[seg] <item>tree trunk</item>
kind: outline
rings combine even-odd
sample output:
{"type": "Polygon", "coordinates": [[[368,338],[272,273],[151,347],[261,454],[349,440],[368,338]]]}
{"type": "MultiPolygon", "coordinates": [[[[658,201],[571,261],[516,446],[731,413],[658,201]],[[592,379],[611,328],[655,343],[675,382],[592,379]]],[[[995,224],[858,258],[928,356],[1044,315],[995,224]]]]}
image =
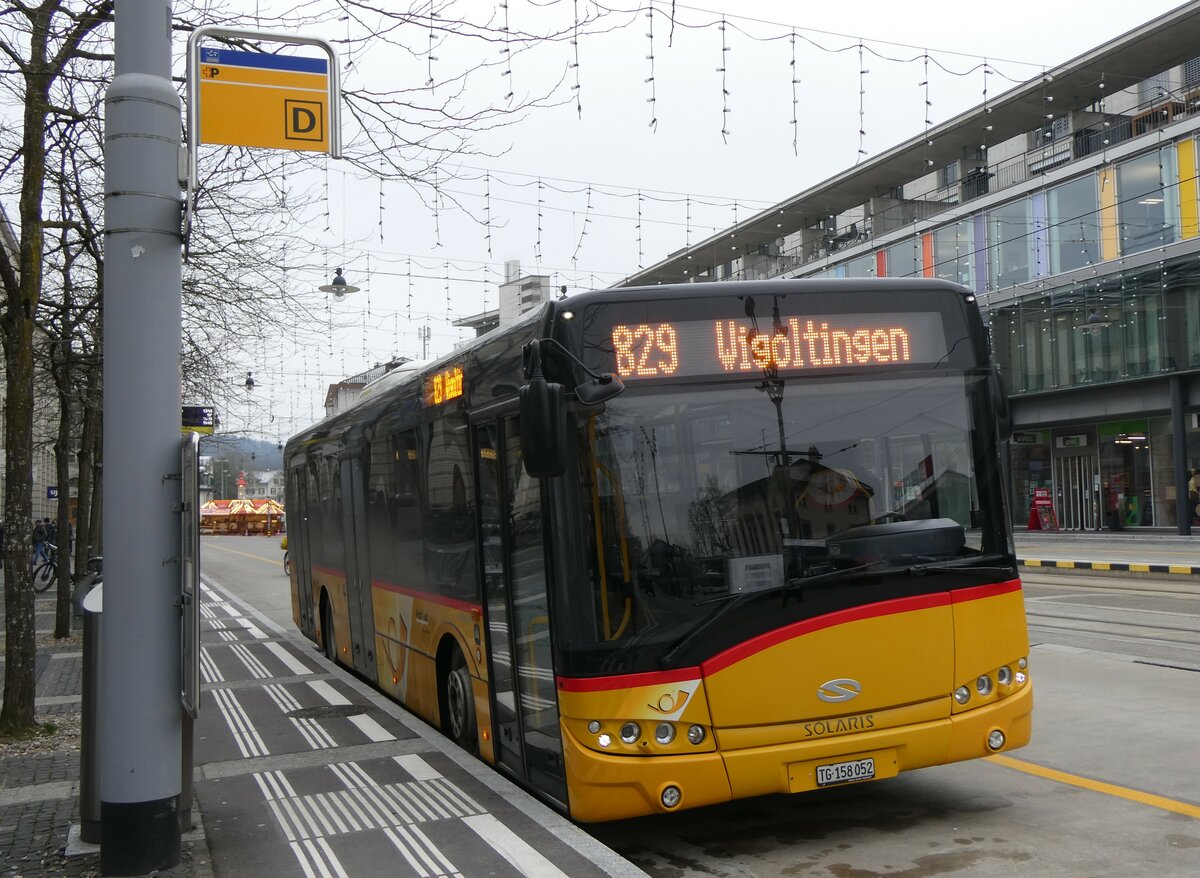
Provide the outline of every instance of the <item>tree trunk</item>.
{"type": "Polygon", "coordinates": [[[69,510],[70,506],[69,474],[72,416],[73,378],[72,353],[65,349],[60,374],[55,377],[59,387],[59,420],[58,437],[54,447],[58,489],[57,516],[57,587],[54,638],[65,638],[71,634],[72,594],[70,522],[69,510]]]}
{"type": "Polygon", "coordinates": [[[34,726],[36,638],[31,560],[33,369],[33,344],[34,322],[40,295],[44,246],[42,204],[45,179],[45,124],[49,108],[48,93],[52,77],[47,62],[51,7],[31,15],[30,62],[24,73],[25,91],[22,137],[22,173],[19,203],[20,225],[19,270],[15,288],[9,288],[2,322],[6,370],[5,474],[6,484],[4,515],[12,535],[5,561],[5,650],[4,701],[0,713],[0,730],[15,731],[34,726]]]}
{"type": "Polygon", "coordinates": [[[87,571],[87,561],[91,554],[92,532],[91,504],[96,471],[94,466],[95,436],[100,428],[99,406],[93,405],[91,401],[97,398],[99,364],[89,366],[83,405],[83,422],[77,459],[78,465],[78,482],[76,516],[76,544],[74,550],[74,570],[80,575],[87,571]]]}
{"type": "Polygon", "coordinates": [[[103,418],[102,413],[97,414],[98,425],[94,433],[92,442],[93,448],[93,464],[92,499],[90,515],[89,556],[103,556],[102,502],[103,438],[102,422],[103,418]]]}

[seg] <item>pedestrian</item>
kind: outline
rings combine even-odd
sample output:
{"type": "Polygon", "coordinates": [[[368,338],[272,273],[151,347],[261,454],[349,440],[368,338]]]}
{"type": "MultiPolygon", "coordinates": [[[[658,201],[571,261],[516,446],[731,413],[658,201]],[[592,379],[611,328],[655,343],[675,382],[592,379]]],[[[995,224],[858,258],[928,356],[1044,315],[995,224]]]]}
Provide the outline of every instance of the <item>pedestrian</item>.
{"type": "Polygon", "coordinates": [[[1187,488],[1188,490],[1188,505],[1190,510],[1192,510],[1193,523],[1200,523],[1200,469],[1192,468],[1190,477],[1187,488]]]}
{"type": "Polygon", "coordinates": [[[48,531],[46,525],[42,519],[36,519],[32,534],[33,547],[35,563],[39,559],[44,560],[48,560],[45,543],[48,537],[48,531]]]}

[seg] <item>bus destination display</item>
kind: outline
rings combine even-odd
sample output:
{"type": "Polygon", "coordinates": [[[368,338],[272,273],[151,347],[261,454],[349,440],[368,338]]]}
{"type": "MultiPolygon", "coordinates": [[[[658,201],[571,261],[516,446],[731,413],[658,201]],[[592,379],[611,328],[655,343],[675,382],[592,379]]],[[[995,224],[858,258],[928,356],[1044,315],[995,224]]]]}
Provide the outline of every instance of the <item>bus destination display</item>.
{"type": "Polygon", "coordinates": [[[759,373],[771,368],[788,371],[902,364],[933,364],[947,356],[947,346],[939,312],[824,315],[790,317],[756,331],[750,320],[734,319],[617,324],[612,327],[610,340],[615,358],[615,369],[622,379],[682,377],[728,373],[759,373]]]}
{"type": "Polygon", "coordinates": [[[463,396],[463,380],[464,374],[461,366],[455,366],[437,373],[426,379],[425,392],[425,400],[427,405],[434,406],[440,405],[463,396]]]}

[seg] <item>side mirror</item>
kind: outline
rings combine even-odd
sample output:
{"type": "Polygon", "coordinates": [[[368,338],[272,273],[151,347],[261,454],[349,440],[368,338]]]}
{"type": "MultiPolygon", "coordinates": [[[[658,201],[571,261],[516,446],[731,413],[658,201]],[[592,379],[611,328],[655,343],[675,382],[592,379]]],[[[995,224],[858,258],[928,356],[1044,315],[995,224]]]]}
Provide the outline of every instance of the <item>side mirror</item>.
{"type": "Polygon", "coordinates": [[[585,405],[595,405],[606,401],[624,392],[625,386],[619,376],[612,374],[604,374],[592,380],[575,386],[575,394],[578,400],[585,405]]]}
{"type": "Polygon", "coordinates": [[[998,368],[994,364],[989,374],[989,386],[990,394],[997,416],[997,424],[1000,441],[1006,441],[1011,438],[1013,431],[1013,422],[1008,397],[998,368]]]}
{"type": "Polygon", "coordinates": [[[535,478],[545,478],[561,476],[566,470],[566,456],[567,418],[565,389],[562,384],[548,382],[539,374],[520,390],[521,446],[526,473],[535,478]]]}

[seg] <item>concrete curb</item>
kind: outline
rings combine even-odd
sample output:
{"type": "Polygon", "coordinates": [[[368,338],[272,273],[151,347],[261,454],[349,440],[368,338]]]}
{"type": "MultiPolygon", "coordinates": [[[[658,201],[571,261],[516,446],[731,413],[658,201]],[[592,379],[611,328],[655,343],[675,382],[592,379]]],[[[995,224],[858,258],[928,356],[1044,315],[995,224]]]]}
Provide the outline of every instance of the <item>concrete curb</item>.
{"type": "Polygon", "coordinates": [[[1160,575],[1165,574],[1187,576],[1200,576],[1200,566],[1110,561],[1089,561],[1017,558],[1018,566],[1040,569],[1084,570],[1114,572],[1153,574],[1160,575]]]}

